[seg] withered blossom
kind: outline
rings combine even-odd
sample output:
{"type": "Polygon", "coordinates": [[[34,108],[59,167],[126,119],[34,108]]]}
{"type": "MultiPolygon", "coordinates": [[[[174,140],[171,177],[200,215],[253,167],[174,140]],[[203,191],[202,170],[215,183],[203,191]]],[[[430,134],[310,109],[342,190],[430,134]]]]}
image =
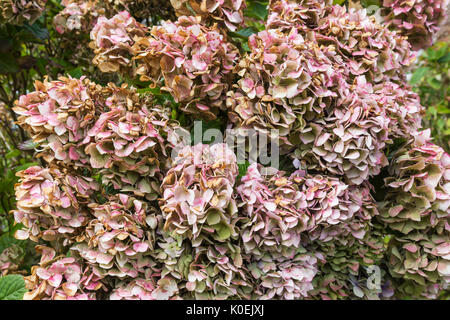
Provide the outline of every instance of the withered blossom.
{"type": "Polygon", "coordinates": [[[222,24],[231,31],[236,31],[237,28],[244,25],[244,10],[246,7],[246,0],[170,0],[177,16],[189,16],[193,15],[200,16],[202,20],[202,23],[207,23],[211,24],[216,23],[222,24]]]}

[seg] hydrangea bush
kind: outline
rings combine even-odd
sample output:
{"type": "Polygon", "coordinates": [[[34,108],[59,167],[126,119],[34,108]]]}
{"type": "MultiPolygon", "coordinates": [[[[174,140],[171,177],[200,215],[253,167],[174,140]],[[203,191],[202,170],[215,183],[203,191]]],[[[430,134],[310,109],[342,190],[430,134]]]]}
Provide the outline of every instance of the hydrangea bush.
{"type": "MultiPolygon", "coordinates": [[[[24,299],[127,299],[368,299],[439,298],[449,293],[450,274],[450,156],[430,139],[430,131],[422,127],[424,105],[405,81],[420,48],[430,45],[445,15],[446,1],[382,1],[381,5],[382,21],[363,8],[366,2],[336,5],[329,1],[307,0],[274,0],[269,2],[266,16],[248,13],[253,1],[229,0],[172,0],[161,7],[159,1],[66,1],[52,22],[60,36],[79,34],[97,70],[80,76],[68,75],[36,81],[34,91],[23,93],[14,104],[18,124],[30,136],[40,163],[18,173],[19,181],[15,186],[17,208],[12,211],[16,223],[23,225],[15,234],[16,238],[33,240],[42,259],[25,279],[27,290],[24,299]],[[265,166],[255,158],[243,165],[234,147],[222,141],[192,141],[180,138],[193,132],[195,119],[220,129],[251,130],[277,138],[283,159],[278,167],[265,166]],[[88,78],[100,72],[116,76],[116,82],[104,83],[88,78]],[[370,279],[376,270],[378,277],[376,284],[370,279]]],[[[35,19],[42,6],[41,2],[2,1],[1,18],[16,22],[35,19]]],[[[15,251],[0,254],[0,272],[14,267],[15,251]]]]}

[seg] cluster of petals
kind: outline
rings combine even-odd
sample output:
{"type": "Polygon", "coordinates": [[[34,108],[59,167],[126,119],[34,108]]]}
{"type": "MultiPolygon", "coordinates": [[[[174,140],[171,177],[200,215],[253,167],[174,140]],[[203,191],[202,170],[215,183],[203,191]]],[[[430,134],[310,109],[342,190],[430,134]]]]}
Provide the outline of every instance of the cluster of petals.
{"type": "MultiPolygon", "coordinates": [[[[85,151],[89,157],[90,165],[93,169],[98,169],[104,184],[110,185],[115,189],[124,192],[131,192],[138,196],[145,197],[149,200],[155,200],[160,192],[161,167],[165,167],[166,149],[169,144],[165,137],[170,128],[168,124],[169,118],[159,106],[152,106],[150,111],[145,104],[129,110],[125,106],[115,102],[108,98],[107,103],[113,106],[110,111],[101,114],[95,124],[87,133],[86,138],[91,140],[86,144],[85,151]]],[[[142,102],[142,98],[135,101],[142,102]]],[[[133,96],[127,96],[130,100],[133,96]]]]}
{"type": "Polygon", "coordinates": [[[414,138],[394,154],[390,168],[391,175],[384,180],[387,191],[385,199],[380,205],[380,221],[395,238],[395,242],[389,249],[389,266],[391,274],[395,277],[400,277],[414,282],[424,287],[426,283],[448,283],[450,279],[450,246],[449,242],[450,232],[449,220],[450,216],[450,156],[440,147],[433,144],[430,140],[430,131],[426,130],[416,134],[414,138]]]}
{"type": "Polygon", "coordinates": [[[373,93],[373,88],[366,80],[364,76],[359,76],[350,88],[343,90],[343,97],[337,101],[337,106],[331,110],[326,116],[308,122],[297,134],[293,133],[291,140],[297,147],[295,154],[300,166],[304,168],[328,172],[335,175],[344,176],[352,184],[361,184],[371,176],[379,174],[381,169],[388,164],[384,149],[389,140],[389,126],[390,120],[383,105],[378,102],[379,96],[373,93]]]}
{"type": "MultiPolygon", "coordinates": [[[[375,202],[371,195],[369,186],[347,186],[338,179],[319,175],[310,175],[300,170],[295,172],[290,176],[285,176],[283,172],[265,174],[264,168],[252,163],[237,189],[239,204],[242,208],[240,212],[246,219],[241,220],[241,236],[246,254],[260,275],[263,269],[272,270],[263,277],[262,287],[267,286],[267,281],[273,277],[278,281],[285,280],[281,270],[276,271],[280,266],[287,265],[290,269],[309,270],[307,276],[299,274],[304,289],[294,297],[312,298],[331,295],[324,278],[330,274],[318,271],[328,267],[335,271],[341,269],[340,277],[345,277],[349,272],[358,275],[360,264],[370,265],[379,260],[384,251],[383,244],[369,232],[372,218],[378,215],[375,202]],[[308,262],[308,267],[296,264],[296,257],[302,257],[299,261],[308,262]],[[317,273],[319,277],[315,282],[320,284],[319,287],[313,287],[312,282],[317,273]],[[306,245],[306,251],[302,248],[306,245]],[[348,252],[353,253],[347,256],[348,252]]],[[[283,282],[278,289],[260,288],[262,297],[292,299],[292,282],[283,282]]],[[[342,291],[345,295],[352,288],[351,284],[344,281],[342,291]]]]}
{"type": "Polygon", "coordinates": [[[397,0],[382,0],[381,14],[384,21],[391,28],[397,30],[403,35],[407,36],[414,50],[419,50],[431,46],[435,35],[439,30],[440,24],[446,19],[449,0],[415,0],[411,1],[397,0]]]}
{"type": "MultiPolygon", "coordinates": [[[[344,247],[338,256],[334,257],[334,261],[344,261],[341,265],[326,264],[321,266],[313,281],[313,288],[309,293],[308,299],[315,300],[340,300],[345,299],[358,300],[362,299],[367,300],[378,300],[390,297],[379,289],[374,285],[370,285],[372,280],[370,276],[373,275],[373,270],[369,274],[366,267],[356,267],[352,266],[353,271],[347,261],[347,254],[344,247]]],[[[384,281],[385,274],[380,274],[384,281]]]]}
{"type": "Polygon", "coordinates": [[[132,48],[137,38],[143,37],[148,32],[147,28],[139,23],[127,11],[123,11],[108,19],[103,16],[99,17],[95,25],[90,34],[91,42],[90,46],[94,49],[95,56],[93,62],[103,72],[121,72],[126,73],[131,72],[132,59],[134,52],[132,48]]]}
{"type": "Polygon", "coordinates": [[[53,23],[57,32],[60,34],[68,34],[78,32],[89,32],[94,25],[95,21],[101,13],[96,2],[96,1],[65,0],[64,0],[60,3],[65,7],[53,18],[53,23]]]}
{"type": "Polygon", "coordinates": [[[268,252],[274,257],[282,257],[289,258],[294,256],[297,249],[301,247],[302,234],[309,236],[311,242],[318,241],[325,242],[335,240],[342,234],[349,235],[355,238],[363,238],[365,234],[364,224],[378,213],[371,197],[369,189],[361,187],[349,187],[337,179],[319,175],[308,175],[303,171],[296,171],[290,176],[285,176],[283,172],[279,172],[274,175],[262,175],[263,168],[252,163],[237,189],[239,197],[239,205],[242,209],[242,213],[247,219],[242,221],[241,232],[245,250],[256,257],[262,257],[268,252]]]}
{"type": "Polygon", "coordinates": [[[230,85],[233,68],[238,58],[239,53],[236,47],[230,43],[217,27],[207,27],[199,23],[199,18],[183,16],[174,22],[164,20],[160,26],[154,26],[151,30],[151,35],[137,40],[133,48],[136,54],[134,58],[138,64],[136,73],[141,75],[141,80],[158,82],[164,77],[164,89],[172,95],[175,101],[182,104],[181,108],[187,112],[198,114],[208,119],[215,118],[219,109],[224,108],[224,97],[230,85]]]}
{"type": "Polygon", "coordinates": [[[404,78],[403,73],[415,56],[406,39],[380,25],[363,10],[347,9],[341,6],[327,6],[322,2],[280,0],[271,2],[266,30],[251,36],[249,40],[250,53],[241,60],[236,69],[238,76],[236,90],[227,92],[228,117],[238,128],[252,128],[269,135],[275,128],[282,145],[292,152],[298,167],[344,177],[345,182],[359,185],[371,177],[379,174],[382,168],[388,164],[384,149],[392,142],[391,138],[398,136],[408,136],[408,128],[414,130],[420,127],[420,116],[422,109],[416,95],[407,88],[401,88],[397,83],[404,78]]]}
{"type": "MultiPolygon", "coordinates": [[[[311,211],[316,218],[316,225],[308,234],[308,241],[312,243],[317,242],[318,244],[327,243],[354,241],[367,241],[366,236],[371,226],[371,220],[379,214],[375,201],[371,194],[372,187],[367,183],[357,186],[347,186],[342,193],[329,198],[323,197],[323,194],[315,194],[316,199],[310,201],[308,205],[311,207],[311,211]],[[330,207],[333,208],[331,216],[327,217],[330,211],[330,207]],[[328,208],[326,204],[327,201],[330,202],[328,208]]],[[[310,183],[307,179],[305,183],[310,190],[310,185],[321,186],[321,190],[327,190],[331,181],[336,185],[339,184],[331,178],[326,178],[319,176],[312,179],[310,183]]],[[[297,176],[294,180],[301,181],[297,176]]]]}
{"type": "Polygon", "coordinates": [[[104,88],[86,79],[61,78],[57,81],[36,82],[36,91],[20,97],[14,110],[19,116],[18,122],[31,136],[34,142],[39,144],[40,154],[47,162],[56,161],[63,163],[65,167],[76,168],[83,167],[92,172],[96,171],[102,175],[102,182],[113,187],[152,200],[156,199],[159,192],[159,182],[161,178],[161,167],[165,166],[167,154],[166,149],[172,144],[167,140],[177,126],[176,122],[170,121],[170,111],[154,103],[152,96],[139,96],[135,89],[110,85],[104,88]]]}
{"type": "Polygon", "coordinates": [[[20,97],[13,110],[19,115],[18,122],[30,135],[34,143],[40,144],[41,154],[46,161],[50,162],[54,160],[71,163],[81,166],[86,165],[89,161],[84,152],[83,144],[90,126],[94,124],[99,114],[106,109],[105,99],[101,87],[85,78],[75,79],[62,77],[55,81],[35,81],[36,90],[20,97]]]}
{"type": "Polygon", "coordinates": [[[174,14],[173,9],[169,1],[163,2],[156,0],[116,0],[112,1],[90,0],[62,0],[60,4],[64,7],[54,18],[53,23],[57,32],[69,37],[74,35],[71,33],[89,33],[96,23],[99,18],[103,16],[112,16],[125,10],[134,17],[140,20],[149,18],[149,22],[157,22],[151,19],[157,9],[160,18],[173,18],[174,14]]]}
{"type": "Polygon", "coordinates": [[[389,129],[389,135],[390,139],[401,138],[409,139],[422,128],[422,117],[426,109],[421,105],[419,96],[407,85],[400,85],[394,82],[387,81],[373,86],[373,91],[375,98],[379,105],[384,107],[386,113],[390,120],[388,125],[389,129]]]}
{"type": "Polygon", "coordinates": [[[192,261],[190,262],[185,285],[187,292],[184,298],[189,299],[193,298],[202,300],[207,299],[250,299],[253,289],[252,281],[245,267],[244,255],[241,251],[241,247],[229,242],[225,242],[195,247],[192,251],[192,261]]]}
{"type": "Polygon", "coordinates": [[[86,267],[76,261],[73,257],[57,256],[56,251],[50,247],[42,246],[37,246],[37,250],[41,252],[41,259],[39,264],[32,267],[31,275],[25,278],[26,287],[29,291],[25,293],[24,300],[96,300],[96,291],[101,289],[105,290],[105,287],[98,276],[88,267],[86,267]]]}
{"type": "Polygon", "coordinates": [[[236,31],[238,27],[244,25],[244,10],[246,7],[246,1],[242,0],[170,0],[177,16],[187,16],[194,15],[202,17],[202,23],[210,24],[217,23],[222,24],[231,31],[236,31]]]}
{"type": "Polygon", "coordinates": [[[367,14],[366,10],[360,10],[337,5],[326,5],[324,1],[306,0],[299,1],[283,0],[278,0],[271,3],[267,25],[267,29],[281,29],[288,33],[293,26],[298,29],[300,34],[324,46],[332,48],[336,53],[333,58],[336,64],[340,64],[343,69],[348,69],[342,71],[349,77],[355,77],[363,74],[374,83],[382,82],[386,77],[401,78],[404,71],[414,60],[415,55],[411,50],[406,38],[378,23],[374,17],[367,14]],[[308,6],[313,7],[311,11],[308,6]]]}
{"type": "Polygon", "coordinates": [[[246,252],[256,257],[262,257],[268,252],[273,252],[272,256],[292,257],[300,246],[301,232],[311,229],[314,225],[313,218],[308,209],[307,196],[295,182],[279,173],[273,176],[266,176],[261,174],[262,168],[255,163],[249,167],[246,175],[241,180],[241,184],[236,188],[239,196],[239,206],[242,207],[240,214],[247,218],[243,223],[241,229],[243,245],[246,252]]]}
{"type": "Polygon", "coordinates": [[[312,282],[318,271],[317,263],[318,259],[312,254],[303,250],[299,250],[291,259],[284,259],[280,261],[269,259],[262,259],[249,265],[249,269],[252,275],[257,280],[257,285],[255,289],[255,293],[258,298],[263,300],[272,299],[292,300],[297,299],[304,299],[309,297],[309,293],[313,288],[312,282]]]}
{"type": "Polygon", "coordinates": [[[162,300],[177,299],[178,287],[177,283],[174,278],[167,277],[156,280],[153,278],[141,278],[133,279],[130,281],[122,281],[117,283],[110,296],[109,300],[162,300]]]}
{"type": "MultiPolygon", "coordinates": [[[[318,265],[319,270],[313,282],[314,287],[310,294],[310,298],[315,299],[333,300],[338,299],[366,299],[377,300],[381,298],[381,293],[376,286],[368,286],[370,275],[381,270],[375,270],[373,266],[381,266],[386,250],[382,230],[374,229],[371,217],[358,214],[355,218],[340,227],[339,233],[334,231],[332,226],[326,230],[331,237],[322,239],[312,232],[308,236],[308,248],[314,252],[322,253],[318,265]],[[371,273],[367,272],[367,268],[372,268],[371,273]]],[[[360,211],[374,215],[378,214],[374,201],[368,193],[368,189],[357,186],[359,192],[348,193],[351,197],[355,196],[365,209],[360,211]]],[[[380,274],[380,281],[386,281],[386,274],[380,274]]]]}
{"type": "Polygon", "coordinates": [[[17,174],[20,179],[19,183],[15,185],[15,193],[17,201],[17,209],[13,211],[16,223],[22,223],[26,228],[17,231],[16,237],[20,239],[30,239],[36,241],[41,238],[48,241],[63,237],[72,241],[78,235],[80,228],[88,223],[89,218],[86,206],[90,201],[89,197],[98,187],[97,183],[91,178],[74,175],[69,172],[62,171],[55,167],[45,168],[37,166],[33,166],[17,174]]]}
{"type": "Polygon", "coordinates": [[[337,95],[331,90],[338,85],[338,78],[332,72],[332,63],[321,49],[315,43],[304,38],[296,28],[292,28],[287,35],[279,29],[270,29],[251,36],[248,43],[252,53],[245,56],[239,63],[235,71],[239,78],[235,86],[237,90],[228,92],[227,97],[227,104],[230,120],[240,127],[245,128],[252,128],[262,132],[267,132],[271,129],[277,129],[281,138],[285,138],[295,127],[303,125],[303,118],[313,117],[317,114],[322,114],[324,109],[332,103],[331,98],[337,95]]]}
{"type": "Polygon", "coordinates": [[[89,206],[94,217],[85,228],[83,235],[79,237],[80,241],[70,249],[86,261],[102,277],[108,276],[122,278],[136,278],[140,275],[150,279],[156,271],[155,263],[151,255],[156,242],[155,229],[158,224],[156,216],[159,214],[156,208],[150,206],[147,202],[143,202],[123,194],[119,194],[114,197],[110,197],[109,201],[104,204],[91,203],[89,206]]]}
{"type": "Polygon", "coordinates": [[[9,23],[15,25],[22,25],[25,23],[33,24],[35,20],[39,18],[45,9],[46,1],[48,0],[34,0],[30,1],[22,0],[0,0],[0,23],[9,23]]]}
{"type": "Polygon", "coordinates": [[[319,27],[319,22],[324,16],[329,8],[333,4],[333,0],[274,0],[270,2],[269,13],[266,24],[269,28],[274,28],[291,26],[300,24],[303,30],[313,29],[319,27]]]}
{"type": "Polygon", "coordinates": [[[419,132],[412,142],[399,150],[395,154],[390,167],[392,175],[384,180],[388,190],[385,209],[389,211],[382,215],[391,228],[406,234],[415,229],[421,229],[421,222],[427,220],[432,228],[442,223],[443,229],[449,229],[444,224],[450,213],[450,157],[442,148],[431,143],[429,136],[430,130],[419,132]]]}
{"type": "Polygon", "coordinates": [[[162,183],[162,189],[163,197],[159,203],[164,217],[164,229],[178,235],[191,240],[194,247],[200,245],[205,237],[220,241],[224,241],[236,234],[235,226],[237,217],[237,207],[233,195],[233,189],[238,172],[235,153],[225,144],[208,145],[198,144],[184,147],[173,160],[172,167],[167,173],[162,183]]]}

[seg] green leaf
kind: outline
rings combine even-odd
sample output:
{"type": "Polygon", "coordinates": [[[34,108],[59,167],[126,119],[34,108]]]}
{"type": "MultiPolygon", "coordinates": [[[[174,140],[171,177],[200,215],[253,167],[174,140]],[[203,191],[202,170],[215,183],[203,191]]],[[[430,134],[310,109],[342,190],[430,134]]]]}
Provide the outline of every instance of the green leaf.
{"type": "Polygon", "coordinates": [[[16,239],[8,234],[9,233],[6,233],[1,236],[0,237],[0,254],[6,249],[14,244],[17,245],[23,246],[24,245],[24,241],[23,241],[16,239]]]}
{"type": "Polygon", "coordinates": [[[412,76],[410,82],[411,85],[414,85],[420,82],[428,71],[429,71],[429,68],[427,67],[421,67],[416,70],[415,71],[412,76]]]}
{"type": "Polygon", "coordinates": [[[11,159],[17,157],[21,154],[20,150],[16,149],[13,149],[9,151],[5,156],[6,159],[11,159]]]}
{"type": "Polygon", "coordinates": [[[0,73],[4,74],[9,73],[15,73],[21,70],[15,58],[9,53],[1,53],[0,51],[0,73]]]}
{"type": "Polygon", "coordinates": [[[433,89],[437,90],[441,89],[442,85],[441,81],[440,81],[436,78],[432,77],[434,78],[429,78],[428,77],[427,82],[433,89]]]}
{"type": "Polygon", "coordinates": [[[41,74],[45,74],[47,73],[45,68],[47,64],[47,60],[46,60],[42,58],[38,58],[36,64],[35,63],[35,67],[41,74]]]}
{"type": "Polygon", "coordinates": [[[44,40],[49,38],[49,34],[48,30],[44,27],[39,24],[41,23],[36,22],[32,25],[24,24],[25,29],[26,29],[32,33],[35,37],[41,40],[44,40]]]}
{"type": "Polygon", "coordinates": [[[239,179],[246,175],[248,168],[250,165],[251,164],[247,161],[243,164],[238,164],[239,173],[238,178],[239,179]]]}
{"type": "Polygon", "coordinates": [[[333,0],[333,4],[336,5],[341,5],[347,0],[333,0]]]}
{"type": "Polygon", "coordinates": [[[392,235],[386,235],[383,239],[384,244],[387,245],[388,245],[392,238],[392,235]]]}
{"type": "Polygon", "coordinates": [[[249,28],[245,28],[238,30],[240,31],[234,32],[230,32],[231,35],[243,38],[243,39],[247,39],[253,34],[257,33],[258,31],[257,29],[252,27],[247,27],[249,28]]]}
{"type": "Polygon", "coordinates": [[[64,59],[60,59],[55,57],[51,57],[53,58],[50,58],[54,63],[59,65],[64,68],[69,68],[71,66],[69,62],[65,61],[64,59]]]}
{"type": "Polygon", "coordinates": [[[0,278],[0,300],[22,300],[24,295],[27,291],[23,277],[19,275],[7,275],[0,278]]]}
{"type": "Polygon", "coordinates": [[[268,15],[268,2],[266,1],[248,1],[247,8],[244,13],[246,16],[261,20],[266,20],[266,19],[268,15]]]}
{"type": "Polygon", "coordinates": [[[178,113],[176,109],[172,109],[171,112],[171,119],[177,120],[175,119],[177,119],[178,113]]]}
{"type": "Polygon", "coordinates": [[[450,52],[440,58],[438,60],[439,63],[443,63],[450,62],[450,52]]]}
{"type": "Polygon", "coordinates": [[[70,76],[74,78],[79,79],[83,76],[83,73],[80,67],[73,69],[67,72],[70,76]]]}
{"type": "MultiPolygon", "coordinates": [[[[436,108],[436,112],[439,114],[450,114],[450,110],[447,106],[443,105],[438,105],[436,108]]],[[[442,120],[444,120],[443,118],[442,120]]]]}
{"type": "Polygon", "coordinates": [[[427,48],[426,55],[430,61],[436,61],[443,57],[447,51],[447,47],[448,48],[446,43],[437,43],[432,47],[428,49],[427,48]]]}

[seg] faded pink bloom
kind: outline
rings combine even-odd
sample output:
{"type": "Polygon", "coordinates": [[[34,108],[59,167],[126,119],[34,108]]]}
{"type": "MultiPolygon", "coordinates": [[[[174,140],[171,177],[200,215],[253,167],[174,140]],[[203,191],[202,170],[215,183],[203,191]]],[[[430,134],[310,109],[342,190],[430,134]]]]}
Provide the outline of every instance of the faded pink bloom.
{"type": "Polygon", "coordinates": [[[231,31],[236,31],[237,27],[244,25],[244,17],[243,13],[246,6],[246,1],[242,0],[212,0],[208,1],[204,0],[170,0],[171,3],[175,10],[176,16],[190,16],[194,13],[202,18],[202,22],[210,24],[219,22],[231,31]]]}
{"type": "Polygon", "coordinates": [[[380,207],[380,223],[386,227],[389,232],[395,233],[395,242],[389,251],[389,270],[393,277],[400,278],[408,277],[413,280],[415,285],[433,284],[448,285],[450,281],[450,227],[449,223],[450,213],[450,156],[441,148],[430,142],[430,131],[426,130],[419,133],[393,155],[390,168],[391,176],[384,179],[387,190],[386,196],[380,207]]]}
{"type": "Polygon", "coordinates": [[[210,238],[220,242],[237,235],[235,228],[237,213],[237,209],[233,194],[233,188],[238,172],[235,155],[226,144],[220,144],[208,145],[198,144],[193,147],[187,146],[179,151],[178,155],[173,161],[172,167],[168,172],[162,183],[163,197],[160,202],[161,209],[164,217],[164,229],[191,240],[194,247],[200,245],[204,238],[210,238]]]}
{"type": "Polygon", "coordinates": [[[96,300],[96,291],[104,288],[104,284],[101,282],[99,277],[93,273],[92,269],[85,267],[72,257],[56,256],[56,252],[51,248],[43,246],[37,246],[37,248],[42,254],[40,264],[32,267],[32,274],[25,278],[26,285],[29,292],[25,293],[24,300],[96,300]]]}
{"type": "Polygon", "coordinates": [[[65,242],[71,243],[84,226],[88,223],[88,219],[87,205],[90,201],[89,197],[98,187],[97,183],[91,178],[74,175],[67,172],[64,173],[55,167],[45,169],[37,166],[33,166],[17,174],[20,178],[19,182],[15,187],[17,203],[17,209],[13,211],[16,222],[24,224],[25,229],[19,230],[16,236],[20,239],[25,239],[29,238],[34,241],[38,241],[39,237],[49,241],[59,238],[65,238],[65,242]]]}
{"type": "Polygon", "coordinates": [[[151,255],[155,247],[156,235],[155,231],[159,214],[158,210],[148,204],[123,194],[119,194],[110,198],[108,203],[102,205],[94,203],[89,204],[93,218],[86,227],[83,235],[79,237],[79,242],[71,248],[90,265],[102,277],[107,276],[136,278],[142,275],[151,276],[155,263],[151,255]]]}
{"type": "Polygon", "coordinates": [[[426,48],[432,45],[434,36],[439,30],[440,24],[446,19],[449,0],[415,0],[411,1],[395,0],[383,0],[382,3],[381,13],[386,24],[391,28],[398,31],[403,35],[407,36],[414,50],[418,50],[426,48]]]}
{"type": "Polygon", "coordinates": [[[183,111],[199,114],[207,119],[215,118],[219,109],[224,108],[224,96],[229,87],[233,68],[238,58],[239,53],[236,47],[227,41],[222,33],[216,27],[209,28],[200,24],[197,18],[182,16],[176,22],[166,21],[162,22],[160,26],[154,26],[151,31],[151,35],[136,42],[132,49],[137,53],[136,58],[138,65],[137,74],[141,75],[141,80],[158,82],[163,76],[164,80],[163,89],[171,93],[176,102],[181,102],[183,111]]]}
{"type": "Polygon", "coordinates": [[[147,28],[139,23],[126,11],[122,11],[109,19],[103,16],[98,19],[90,34],[91,40],[93,40],[90,45],[96,55],[93,60],[93,63],[98,66],[102,72],[116,72],[120,71],[125,73],[132,72],[131,64],[131,60],[134,54],[132,47],[137,39],[144,36],[148,32],[147,28]]]}

